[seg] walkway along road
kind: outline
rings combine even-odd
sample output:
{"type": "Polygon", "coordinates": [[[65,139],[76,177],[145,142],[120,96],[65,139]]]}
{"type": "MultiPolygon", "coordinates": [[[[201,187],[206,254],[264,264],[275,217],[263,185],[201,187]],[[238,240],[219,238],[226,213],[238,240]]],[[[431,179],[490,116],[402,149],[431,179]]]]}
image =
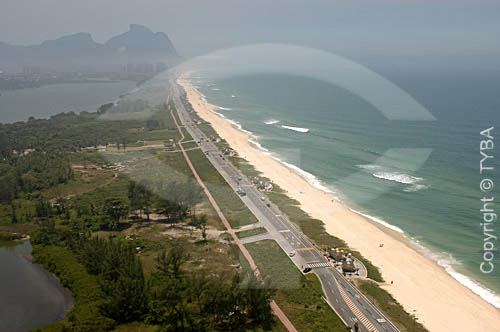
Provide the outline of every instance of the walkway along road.
{"type": "MultiPolygon", "coordinates": [[[[310,267],[320,280],[325,296],[325,300],[347,326],[353,326],[357,321],[360,332],[400,332],[397,328],[353,285],[338,271],[331,265],[323,255],[303,233],[281,213],[277,206],[267,201],[262,199],[262,195],[246,176],[233,166],[210,140],[207,140],[203,132],[194,124],[184,106],[179,88],[173,79],[170,83],[171,95],[180,120],[183,125],[213,165],[235,191],[241,189],[247,194],[240,198],[258,219],[260,224],[268,231],[271,236],[288,255],[292,251],[297,254],[290,258],[298,268],[302,271],[305,266],[310,267]]],[[[239,240],[225,219],[221,218],[240,248],[244,246],[239,240]]],[[[249,256],[253,270],[255,265],[249,256]]],[[[210,195],[210,201],[216,204],[210,195]]],[[[242,253],[248,253],[245,248],[242,253]]],[[[217,208],[217,213],[222,213],[217,208]]],[[[195,171],[190,164],[194,174],[195,171]]]]}
{"type": "MultiPolygon", "coordinates": [[[[215,200],[199,176],[188,155],[182,146],[182,142],[185,138],[181,128],[177,122],[172,110],[169,111],[182,138],[177,143],[180,148],[187,163],[197,181],[204,191],[213,207],[229,233],[247,260],[252,270],[257,278],[262,281],[262,278],[258,269],[250,254],[246,249],[237,236],[225,217],[215,200]]],[[[298,332],[273,299],[270,304],[273,312],[287,329],[291,332],[298,332]]],[[[168,104],[168,97],[167,99],[167,106],[168,104]]]]}

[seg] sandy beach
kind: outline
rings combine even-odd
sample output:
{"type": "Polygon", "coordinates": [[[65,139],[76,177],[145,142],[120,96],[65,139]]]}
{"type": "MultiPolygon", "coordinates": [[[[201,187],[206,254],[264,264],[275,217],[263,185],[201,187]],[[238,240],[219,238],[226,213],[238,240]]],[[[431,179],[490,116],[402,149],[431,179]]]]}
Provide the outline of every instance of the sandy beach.
{"type": "Polygon", "coordinates": [[[382,286],[394,296],[405,308],[408,312],[416,315],[420,321],[432,332],[451,331],[473,332],[478,331],[500,331],[500,310],[485,301],[457,281],[435,262],[423,255],[402,235],[370,220],[344,207],[341,202],[333,201],[331,196],[309,184],[305,179],[284,165],[262,152],[249,142],[249,136],[221,117],[212,112],[217,106],[208,104],[196,90],[188,83],[183,74],[177,82],[186,90],[188,100],[201,118],[210,123],[217,132],[237,151],[239,155],[247,160],[259,171],[288,192],[289,196],[299,201],[303,210],[315,218],[323,220],[329,233],[346,241],[351,248],[359,251],[379,268],[387,284],[382,286]],[[384,247],[378,247],[381,242],[384,247]],[[390,281],[394,282],[391,286],[390,281]]]}

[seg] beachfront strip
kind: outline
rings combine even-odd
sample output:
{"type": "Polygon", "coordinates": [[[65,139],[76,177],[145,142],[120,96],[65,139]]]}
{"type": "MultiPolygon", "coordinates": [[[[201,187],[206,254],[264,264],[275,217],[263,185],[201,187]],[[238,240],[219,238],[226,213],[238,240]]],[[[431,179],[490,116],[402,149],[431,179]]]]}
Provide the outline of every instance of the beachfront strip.
{"type": "MultiPolygon", "coordinates": [[[[181,93],[173,77],[170,82],[170,95],[175,105],[180,121],[205,154],[213,165],[235,191],[243,190],[246,195],[238,195],[249,209],[257,218],[261,226],[265,228],[268,232],[265,236],[276,241],[287,254],[294,253],[290,259],[302,272],[307,266],[317,275],[322,285],[325,295],[325,300],[347,326],[359,326],[359,331],[368,332],[394,332],[399,331],[363,294],[344,278],[342,274],[330,264],[324,254],[291,223],[280,211],[277,206],[262,199],[262,196],[249,179],[233,166],[216,147],[213,142],[207,139],[203,133],[191,119],[181,99],[181,93]]],[[[262,236],[256,236],[253,240],[260,240],[262,236]]]]}

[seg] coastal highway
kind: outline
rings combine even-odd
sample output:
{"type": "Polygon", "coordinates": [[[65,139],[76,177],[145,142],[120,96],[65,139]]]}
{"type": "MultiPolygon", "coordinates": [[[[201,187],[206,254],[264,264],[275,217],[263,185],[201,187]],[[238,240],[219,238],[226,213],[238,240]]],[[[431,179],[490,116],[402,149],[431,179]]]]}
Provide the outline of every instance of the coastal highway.
{"type": "MultiPolygon", "coordinates": [[[[281,213],[278,207],[268,201],[257,189],[248,178],[232,165],[216,147],[193,122],[181,99],[181,94],[176,82],[173,79],[170,83],[170,94],[182,124],[202,150],[213,165],[235,191],[241,189],[247,194],[240,198],[259,221],[259,226],[265,227],[268,232],[267,238],[274,239],[287,254],[294,253],[290,258],[301,271],[306,267],[310,267],[320,280],[325,295],[324,299],[343,321],[347,326],[353,326],[357,322],[360,332],[400,332],[397,328],[355,287],[338,271],[327,260],[321,251],[292,223],[281,213]]],[[[259,240],[263,236],[256,236],[259,240]]]]}

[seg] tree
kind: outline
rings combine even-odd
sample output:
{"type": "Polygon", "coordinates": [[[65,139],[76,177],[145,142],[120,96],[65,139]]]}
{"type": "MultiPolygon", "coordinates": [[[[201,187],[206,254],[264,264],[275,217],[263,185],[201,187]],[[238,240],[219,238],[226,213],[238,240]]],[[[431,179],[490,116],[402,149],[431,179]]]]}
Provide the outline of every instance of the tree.
{"type": "Polygon", "coordinates": [[[35,209],[36,213],[36,217],[41,218],[46,218],[52,215],[52,207],[50,203],[41,198],[37,200],[35,209]]]}
{"type": "Polygon", "coordinates": [[[99,114],[103,114],[107,112],[110,108],[114,106],[114,103],[106,103],[108,104],[104,104],[99,107],[97,113],[99,114]]]}
{"type": "Polygon", "coordinates": [[[130,207],[128,203],[124,199],[115,197],[106,199],[104,207],[105,213],[109,218],[110,220],[109,226],[108,224],[109,229],[116,229],[120,220],[128,215],[130,207]]]}
{"type": "Polygon", "coordinates": [[[16,208],[14,204],[12,202],[11,207],[12,214],[11,221],[13,224],[17,224],[18,222],[18,220],[16,212],[16,208]]]}
{"type": "Polygon", "coordinates": [[[171,241],[170,248],[168,252],[164,251],[156,258],[156,266],[158,271],[168,277],[171,277],[175,279],[180,279],[182,275],[181,267],[188,259],[189,261],[190,255],[186,251],[186,243],[180,239],[176,239],[171,241]]]}
{"type": "Polygon", "coordinates": [[[141,182],[140,185],[133,181],[130,181],[128,189],[128,197],[130,202],[131,210],[135,212],[139,210],[142,214],[147,213],[147,218],[149,221],[150,208],[152,204],[153,198],[152,193],[145,188],[147,187],[145,182],[141,182]]]}
{"type": "Polygon", "coordinates": [[[203,215],[199,217],[200,218],[194,217],[194,223],[197,228],[201,230],[202,234],[203,240],[205,243],[207,240],[207,219],[206,215],[203,215]]]}

